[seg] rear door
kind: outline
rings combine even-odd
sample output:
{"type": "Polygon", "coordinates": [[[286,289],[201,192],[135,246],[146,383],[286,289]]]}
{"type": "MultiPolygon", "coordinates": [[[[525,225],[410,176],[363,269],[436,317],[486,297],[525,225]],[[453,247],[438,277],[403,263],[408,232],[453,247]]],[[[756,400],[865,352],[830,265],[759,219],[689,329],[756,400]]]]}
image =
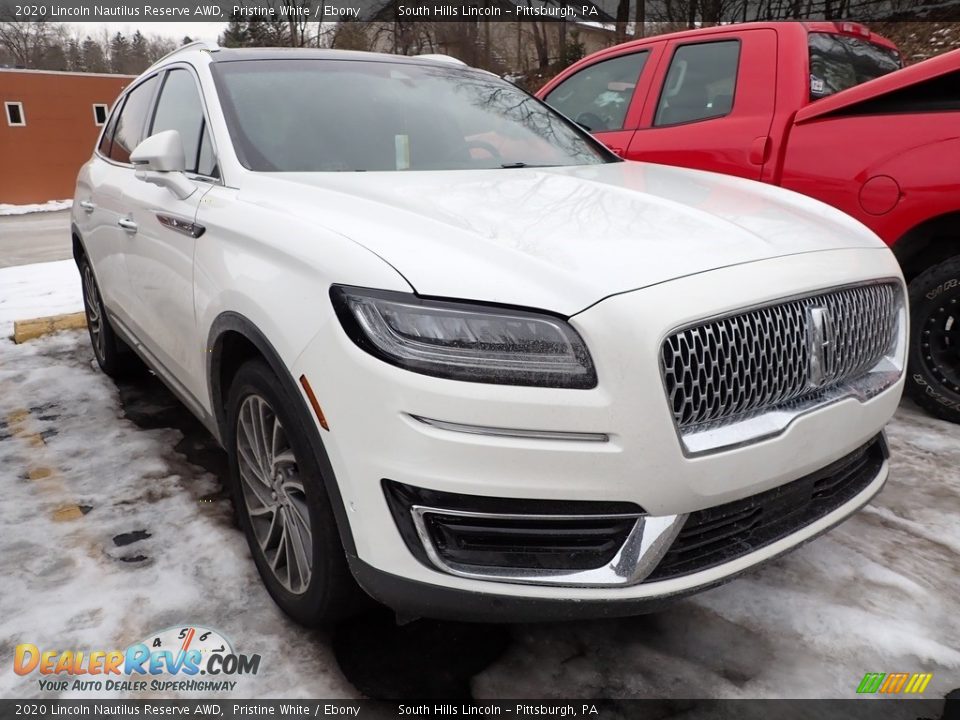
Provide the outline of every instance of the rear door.
{"type": "Polygon", "coordinates": [[[581,69],[561,82],[544,97],[544,101],[588,130],[598,139],[619,155],[625,155],[634,131],[638,125],[660,45],[652,44],[641,49],[606,57],[581,69]]]}
{"type": "Polygon", "coordinates": [[[91,259],[105,306],[124,326],[131,327],[138,300],[129,281],[127,265],[128,236],[120,225],[128,214],[124,199],[124,190],[134,179],[134,170],[129,158],[131,150],[141,141],[146,120],[157,85],[157,75],[149,77],[127,92],[112,114],[96,151],[96,158],[90,169],[90,188],[78,188],[77,201],[82,211],[80,227],[86,249],[91,259]]]}
{"type": "Polygon", "coordinates": [[[643,110],[639,128],[632,136],[627,155],[630,159],[708,170],[759,180],[770,151],[769,133],[774,112],[777,64],[777,34],[772,29],[757,29],[735,33],[721,33],[705,38],[673,40],[669,43],[655,78],[650,101],[643,110]]]}

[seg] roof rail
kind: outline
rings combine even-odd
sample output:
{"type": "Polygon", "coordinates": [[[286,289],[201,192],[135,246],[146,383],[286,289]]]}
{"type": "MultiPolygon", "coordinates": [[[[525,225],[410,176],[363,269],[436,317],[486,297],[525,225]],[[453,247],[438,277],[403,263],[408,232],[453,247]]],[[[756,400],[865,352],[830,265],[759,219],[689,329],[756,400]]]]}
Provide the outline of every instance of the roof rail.
{"type": "Polygon", "coordinates": [[[217,44],[202,40],[197,40],[181,46],[163,56],[154,62],[146,69],[149,70],[160,63],[182,52],[191,49],[214,51],[220,48],[217,44]]]}

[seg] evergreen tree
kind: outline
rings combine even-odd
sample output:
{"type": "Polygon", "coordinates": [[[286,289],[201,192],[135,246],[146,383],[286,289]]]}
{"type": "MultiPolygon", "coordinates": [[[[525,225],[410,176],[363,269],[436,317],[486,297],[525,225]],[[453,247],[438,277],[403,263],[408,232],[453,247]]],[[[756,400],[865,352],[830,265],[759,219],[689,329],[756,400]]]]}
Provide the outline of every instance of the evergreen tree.
{"type": "Polygon", "coordinates": [[[84,72],[101,73],[109,72],[109,68],[103,47],[89,36],[82,42],[81,51],[83,68],[84,72]]]}
{"type": "Polygon", "coordinates": [[[71,37],[67,42],[66,51],[67,70],[78,72],[83,70],[83,58],[80,43],[75,37],[71,37]]]}
{"type": "Polygon", "coordinates": [[[55,42],[43,48],[40,64],[41,69],[59,71],[63,71],[68,69],[68,61],[62,45],[55,42]]]}
{"type": "Polygon", "coordinates": [[[146,39],[138,29],[131,40],[129,53],[131,72],[135,73],[139,73],[146,69],[149,64],[148,44],[146,39]]]}
{"type": "Polygon", "coordinates": [[[224,47],[243,47],[247,46],[248,38],[247,23],[239,14],[232,14],[227,27],[220,36],[218,40],[218,44],[224,47]]]}
{"type": "Polygon", "coordinates": [[[118,31],[110,41],[109,52],[110,68],[113,73],[123,74],[131,72],[130,61],[130,46],[129,42],[123,34],[118,31]]]}

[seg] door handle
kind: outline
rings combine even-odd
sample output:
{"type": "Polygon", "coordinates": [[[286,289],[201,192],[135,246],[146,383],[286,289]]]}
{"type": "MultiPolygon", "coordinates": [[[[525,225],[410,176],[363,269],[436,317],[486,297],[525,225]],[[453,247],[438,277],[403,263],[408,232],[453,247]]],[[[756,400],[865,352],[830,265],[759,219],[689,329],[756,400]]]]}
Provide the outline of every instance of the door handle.
{"type": "Polygon", "coordinates": [[[79,202],[79,206],[87,213],[92,213],[95,208],[95,204],[91,201],[87,200],[83,200],[79,202]]]}
{"type": "Polygon", "coordinates": [[[128,232],[132,234],[137,232],[138,226],[136,222],[129,218],[124,218],[122,217],[118,219],[117,224],[122,228],[128,232]]]}

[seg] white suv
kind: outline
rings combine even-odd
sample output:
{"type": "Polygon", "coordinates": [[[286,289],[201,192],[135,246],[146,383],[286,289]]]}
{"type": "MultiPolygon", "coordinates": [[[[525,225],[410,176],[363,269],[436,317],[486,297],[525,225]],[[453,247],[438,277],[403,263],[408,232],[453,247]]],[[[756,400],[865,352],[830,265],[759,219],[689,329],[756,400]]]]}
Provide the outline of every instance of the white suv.
{"type": "Polygon", "coordinates": [[[902,390],[906,323],[902,277],[891,251],[862,225],[826,205],[776,188],[725,176],[618,160],[579,127],[505,81],[447,60],[316,50],[234,50],[192,44],[157,63],[125,89],[77,182],[72,231],[96,359],[107,374],[122,372],[134,350],[206,425],[229,452],[234,503],[260,573],[276,603],[302,624],[320,623],[356,608],[359,588],[406,615],[482,619],[558,618],[639,613],[668,598],[718,584],[827,530],[871,500],[889,471],[883,431],[902,390]]]}

